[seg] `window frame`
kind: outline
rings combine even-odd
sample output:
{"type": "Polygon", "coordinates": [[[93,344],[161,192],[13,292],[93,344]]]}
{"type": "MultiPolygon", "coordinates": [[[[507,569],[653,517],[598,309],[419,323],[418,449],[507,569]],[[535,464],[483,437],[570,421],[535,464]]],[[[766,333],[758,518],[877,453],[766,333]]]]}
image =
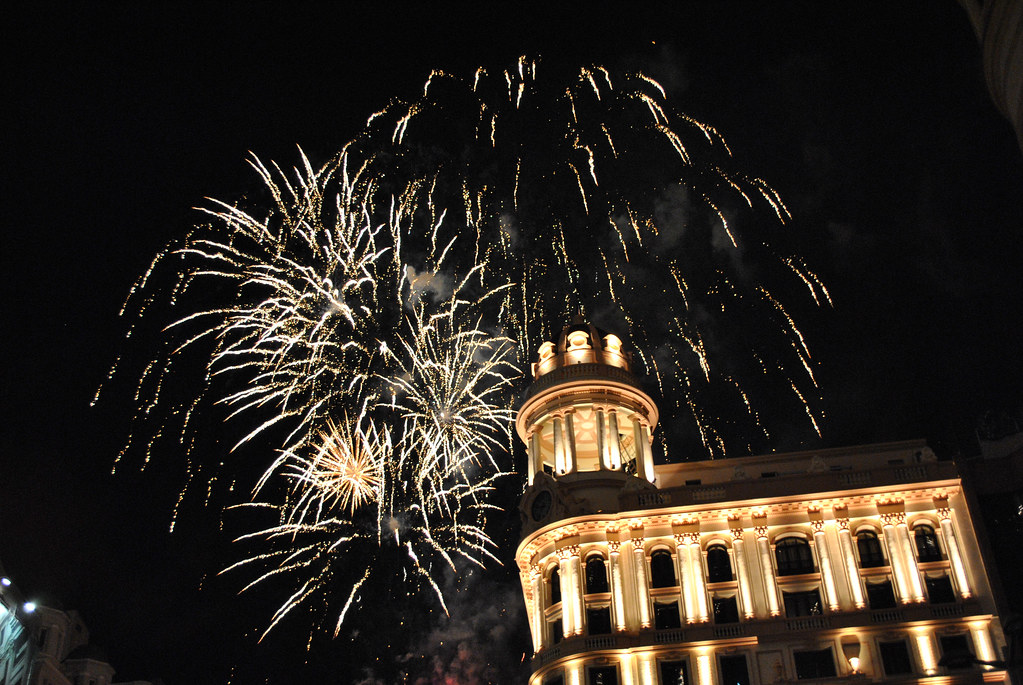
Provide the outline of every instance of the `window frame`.
{"type": "MultiPolygon", "coordinates": [[[[803,533],[791,533],[775,539],[773,553],[776,574],[780,577],[787,577],[813,574],[818,572],[813,545],[803,533]],[[792,549],[801,551],[795,556],[802,557],[797,561],[804,562],[796,565],[796,560],[788,559],[782,564],[782,558],[779,554],[779,549],[785,550],[792,549]],[[801,550],[806,550],[805,556],[801,550]]],[[[786,552],[784,556],[788,557],[790,553],[786,552]]]]}
{"type": "MultiPolygon", "coordinates": [[[[663,547],[659,547],[651,550],[649,561],[649,584],[651,589],[657,589],[679,587],[679,582],[675,557],[669,549],[663,547]],[[655,560],[662,560],[666,559],[666,569],[670,569],[672,582],[671,584],[662,584],[658,579],[659,573],[655,573],[655,560]]],[[[658,561],[658,566],[662,565],[658,561]]]]}

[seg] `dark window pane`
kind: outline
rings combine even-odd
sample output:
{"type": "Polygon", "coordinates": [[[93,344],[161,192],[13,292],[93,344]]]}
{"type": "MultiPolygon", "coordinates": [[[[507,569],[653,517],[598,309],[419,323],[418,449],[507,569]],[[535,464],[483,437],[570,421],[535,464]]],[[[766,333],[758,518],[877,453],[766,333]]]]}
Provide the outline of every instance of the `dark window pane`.
{"type": "Polygon", "coordinates": [[[739,620],[736,597],[733,596],[729,597],[713,597],[713,603],[714,623],[737,623],[739,620]]]}
{"type": "Polygon", "coordinates": [[[609,591],[606,567],[603,557],[594,555],[588,558],[586,562],[586,593],[603,593],[609,591]]]}
{"type": "Polygon", "coordinates": [[[676,586],[673,560],[671,554],[664,550],[657,550],[652,554],[650,563],[651,575],[651,586],[655,588],[676,586]]]}
{"type": "Polygon", "coordinates": [[[815,589],[807,592],[783,592],[786,616],[791,617],[801,617],[806,616],[821,615],[823,611],[819,591],[815,589]]]}
{"type": "Polygon", "coordinates": [[[948,669],[969,668],[973,665],[973,655],[970,650],[968,641],[965,633],[960,635],[942,636],[939,638],[942,655],[942,662],[948,669]]]}
{"type": "Polygon", "coordinates": [[[607,666],[605,667],[590,667],[588,670],[588,679],[589,685],[618,685],[618,676],[617,667],[613,666],[607,666]]]}
{"type": "Polygon", "coordinates": [[[870,609],[884,609],[896,607],[896,600],[890,579],[883,582],[875,583],[867,582],[866,587],[870,609]]]}
{"type": "Polygon", "coordinates": [[[956,601],[954,591],[950,579],[946,574],[936,577],[925,576],[925,582],[930,603],[951,603],[956,601]]]}
{"type": "Polygon", "coordinates": [[[561,594],[560,575],[558,569],[555,569],[551,572],[549,580],[550,604],[553,605],[561,602],[561,594]]]}
{"type": "Polygon", "coordinates": [[[747,667],[746,658],[744,655],[728,655],[720,657],[720,665],[721,685],[750,685],[750,680],[747,667]]]}
{"type": "Polygon", "coordinates": [[[895,642],[882,642],[879,644],[882,661],[885,673],[889,675],[908,674],[913,673],[913,669],[912,664],[907,646],[904,641],[899,641],[895,642]]]}
{"type": "Polygon", "coordinates": [[[590,635],[608,634],[612,633],[611,626],[610,611],[609,607],[604,607],[593,609],[587,609],[587,619],[588,631],[590,635]]]}
{"type": "Polygon", "coordinates": [[[801,538],[784,538],[776,543],[775,552],[778,570],[778,574],[782,576],[813,573],[815,569],[811,549],[808,542],[801,538]]]}
{"type": "Polygon", "coordinates": [[[732,580],[732,571],[729,557],[727,549],[721,545],[715,545],[708,548],[707,556],[708,576],[708,582],[724,582],[732,580]]]}
{"type": "Polygon", "coordinates": [[[686,661],[662,661],[659,666],[660,678],[660,685],[689,685],[689,680],[686,661]]]}
{"type": "Polygon", "coordinates": [[[831,648],[827,649],[794,653],[794,658],[796,669],[797,679],[811,679],[836,677],[836,670],[831,648]]]}
{"type": "Polygon", "coordinates": [[[886,564],[880,542],[876,534],[870,531],[865,531],[857,534],[857,544],[860,560],[860,566],[866,568],[884,566],[886,564]]]}
{"type": "Polygon", "coordinates": [[[552,641],[555,645],[564,639],[562,619],[557,619],[550,624],[552,641]]]}
{"type": "Polygon", "coordinates": [[[655,603],[654,607],[655,629],[662,629],[679,628],[681,625],[678,602],[672,602],[670,603],[655,603]]]}
{"type": "Polygon", "coordinates": [[[932,561],[940,561],[942,557],[940,549],[934,529],[930,526],[926,525],[919,525],[914,530],[914,537],[919,561],[923,562],[932,561]]]}
{"type": "Polygon", "coordinates": [[[552,676],[544,681],[544,685],[563,685],[564,682],[563,677],[560,673],[558,675],[552,676]]]}

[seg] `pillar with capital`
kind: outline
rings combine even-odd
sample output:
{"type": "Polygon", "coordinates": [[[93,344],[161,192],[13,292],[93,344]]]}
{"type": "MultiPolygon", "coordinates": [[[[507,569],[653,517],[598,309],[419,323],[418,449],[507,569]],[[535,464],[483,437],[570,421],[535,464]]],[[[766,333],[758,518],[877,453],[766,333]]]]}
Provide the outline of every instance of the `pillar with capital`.
{"type": "Polygon", "coordinates": [[[856,608],[862,609],[866,605],[850,529],[847,509],[835,507],[834,512],[838,526],[838,534],[842,557],[848,579],[849,589],[856,608]]]}
{"type": "Polygon", "coordinates": [[[616,631],[623,632],[627,630],[627,619],[625,609],[625,587],[623,582],[620,553],[620,544],[617,531],[608,530],[608,542],[613,618],[616,631]]]}
{"type": "Polygon", "coordinates": [[[753,518],[754,530],[757,536],[757,547],[769,610],[771,616],[778,616],[781,612],[777,583],[774,572],[768,535],[768,529],[765,514],[758,515],[754,513],[753,518]]]}
{"type": "Polygon", "coordinates": [[[823,515],[820,509],[811,509],[809,512],[810,522],[814,532],[814,541],[819,560],[819,564],[827,602],[830,611],[838,611],[840,607],[838,594],[832,566],[831,555],[826,536],[823,515]]]}
{"type": "Polygon", "coordinates": [[[746,619],[752,619],[755,615],[755,608],[752,596],[752,585],[744,548],[744,531],[741,518],[729,518],[728,523],[733,540],[732,543],[733,557],[735,564],[743,613],[746,619]]]}
{"type": "Polygon", "coordinates": [[[945,546],[960,595],[965,599],[970,597],[972,593],[962,554],[959,547],[951,510],[948,505],[947,499],[934,501],[938,506],[938,515],[945,542],[945,546]]]}
{"type": "Polygon", "coordinates": [[[632,529],[631,533],[636,579],[637,599],[641,628],[648,628],[652,627],[649,602],[648,577],[643,533],[642,529],[632,529]]]}

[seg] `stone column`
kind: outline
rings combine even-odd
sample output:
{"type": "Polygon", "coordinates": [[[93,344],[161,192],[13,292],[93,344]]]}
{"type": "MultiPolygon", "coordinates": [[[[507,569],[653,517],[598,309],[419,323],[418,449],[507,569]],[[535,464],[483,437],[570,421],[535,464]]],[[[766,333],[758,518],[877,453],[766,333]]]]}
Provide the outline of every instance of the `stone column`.
{"type": "Polygon", "coordinates": [[[896,533],[895,524],[898,520],[894,513],[888,512],[882,512],[880,516],[883,526],[885,541],[889,558],[895,579],[895,589],[898,595],[900,603],[906,604],[913,601],[912,592],[908,583],[908,577],[903,552],[896,533]]]}
{"type": "Polygon", "coordinates": [[[541,459],[540,440],[539,431],[534,427],[528,432],[527,467],[528,483],[530,486],[533,482],[541,459]]]}
{"type": "Polygon", "coordinates": [[[945,541],[945,545],[953,572],[955,576],[960,595],[965,599],[970,597],[972,593],[962,555],[958,543],[951,511],[946,501],[938,509],[938,514],[940,521],[940,525],[945,541]]]}
{"type": "Polygon", "coordinates": [[[689,569],[690,561],[688,552],[687,535],[683,533],[675,533],[674,537],[676,545],[676,571],[680,588],[684,615],[683,620],[687,623],[694,623],[697,619],[697,612],[695,608],[689,569]]]}
{"type": "Polygon", "coordinates": [[[565,449],[562,430],[562,418],[558,415],[553,416],[553,445],[555,464],[555,475],[563,475],[567,469],[565,449]]]}
{"type": "Polygon", "coordinates": [[[572,588],[570,559],[572,554],[569,546],[557,548],[557,555],[559,559],[559,575],[561,596],[563,637],[568,638],[576,634],[574,601],[575,595],[572,588]]]}
{"type": "Polygon", "coordinates": [[[581,635],[585,630],[583,589],[583,579],[581,570],[580,549],[579,545],[571,545],[569,549],[571,553],[568,562],[571,569],[572,583],[574,618],[573,622],[574,626],[574,634],[581,635]]]}
{"type": "Polygon", "coordinates": [[[623,583],[620,554],[620,540],[611,538],[609,530],[608,543],[611,587],[612,591],[612,607],[614,624],[616,631],[623,632],[627,630],[627,621],[625,609],[625,588],[623,583]]]}
{"type": "Polygon", "coordinates": [[[544,646],[544,592],[542,575],[538,566],[534,564],[529,571],[529,577],[532,594],[532,619],[531,623],[533,642],[534,654],[540,651],[544,646]]]}
{"type": "Polygon", "coordinates": [[[622,468],[618,428],[618,421],[617,410],[612,407],[608,409],[608,440],[611,469],[618,470],[622,468]]]}
{"type": "Polygon", "coordinates": [[[600,469],[611,469],[610,455],[608,449],[608,442],[606,436],[605,417],[604,407],[594,406],[595,422],[595,428],[597,443],[598,458],[600,469]]]}
{"type": "Polygon", "coordinates": [[[822,580],[829,609],[833,611],[839,611],[840,605],[832,565],[830,551],[826,537],[824,521],[820,510],[810,510],[810,522],[814,532],[814,540],[817,553],[822,580]]]}
{"type": "Polygon", "coordinates": [[[636,476],[640,478],[646,478],[646,454],[642,444],[643,439],[642,430],[639,417],[635,415],[632,418],[634,448],[636,463],[636,476]]]}
{"type": "Polygon", "coordinates": [[[766,515],[761,516],[753,515],[754,529],[757,536],[757,546],[761,569],[764,580],[766,598],[771,616],[778,616],[781,612],[779,594],[774,572],[768,535],[768,528],[766,522],[766,515]]]}
{"type": "Polygon", "coordinates": [[[633,529],[632,534],[633,556],[635,564],[637,597],[641,628],[650,628],[652,624],[650,614],[649,587],[646,558],[644,547],[644,540],[641,530],[633,529]]]}
{"type": "Polygon", "coordinates": [[[744,531],[742,527],[741,519],[729,519],[730,532],[733,538],[732,548],[739,588],[740,599],[742,603],[742,609],[746,619],[752,619],[755,615],[755,607],[752,595],[751,579],[744,549],[744,531]]]}
{"type": "Polygon", "coordinates": [[[656,476],[654,469],[654,463],[651,444],[651,428],[644,420],[641,424],[641,434],[642,440],[641,444],[644,455],[645,473],[644,478],[653,484],[656,476]]]}
{"type": "Polygon", "coordinates": [[[574,421],[573,416],[575,412],[570,409],[565,412],[565,425],[566,437],[565,441],[566,451],[566,471],[569,473],[575,473],[578,469],[574,428],[574,421]]]}
{"type": "Polygon", "coordinates": [[[709,618],[705,574],[699,533],[690,533],[689,538],[690,571],[692,582],[692,588],[696,613],[699,622],[707,622],[709,618]]]}
{"type": "Polygon", "coordinates": [[[898,521],[895,527],[904,560],[908,584],[914,602],[921,603],[926,601],[921,578],[917,565],[916,558],[911,541],[909,537],[905,514],[901,512],[897,514],[898,521]]]}
{"type": "Polygon", "coordinates": [[[856,608],[861,609],[866,606],[863,589],[851,534],[849,527],[849,520],[846,515],[848,510],[840,509],[835,509],[836,520],[839,527],[838,534],[843,560],[848,578],[850,592],[856,608]]]}

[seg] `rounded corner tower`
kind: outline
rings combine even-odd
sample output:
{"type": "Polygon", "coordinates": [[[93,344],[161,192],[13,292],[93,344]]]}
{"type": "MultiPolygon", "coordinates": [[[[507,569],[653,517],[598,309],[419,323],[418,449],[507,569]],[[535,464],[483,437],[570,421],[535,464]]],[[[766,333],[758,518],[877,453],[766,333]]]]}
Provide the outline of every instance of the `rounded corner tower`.
{"type": "Polygon", "coordinates": [[[563,329],[555,341],[546,341],[539,347],[537,360],[531,367],[533,379],[516,417],[516,431],[527,447],[527,487],[522,500],[523,536],[566,517],[618,511],[622,494],[654,489],[655,475],[651,448],[652,432],[658,421],[658,410],[652,398],[644,392],[633,370],[632,356],[618,336],[602,331],[578,316],[563,329]]]}

